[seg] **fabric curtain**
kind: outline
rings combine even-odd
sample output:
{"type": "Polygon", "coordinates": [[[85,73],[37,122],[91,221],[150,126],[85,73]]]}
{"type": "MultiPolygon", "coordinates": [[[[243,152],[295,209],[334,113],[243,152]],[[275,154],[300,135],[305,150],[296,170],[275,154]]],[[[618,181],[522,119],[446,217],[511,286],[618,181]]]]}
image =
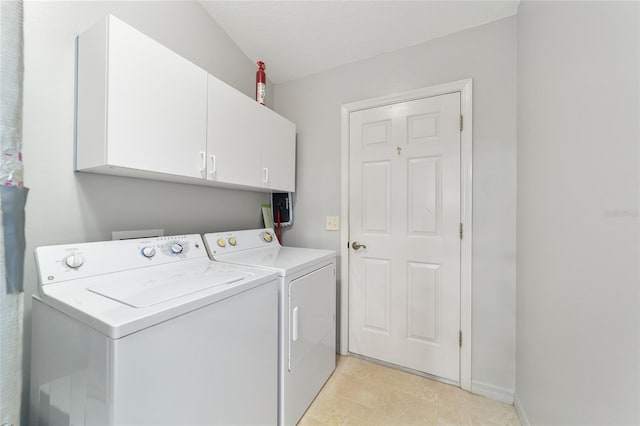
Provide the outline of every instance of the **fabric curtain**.
{"type": "Polygon", "coordinates": [[[22,390],[23,305],[23,270],[25,245],[24,230],[24,209],[26,201],[27,191],[23,184],[23,170],[21,152],[22,120],[23,44],[23,0],[0,0],[0,215],[1,219],[0,224],[0,422],[2,426],[20,424],[22,390]]]}

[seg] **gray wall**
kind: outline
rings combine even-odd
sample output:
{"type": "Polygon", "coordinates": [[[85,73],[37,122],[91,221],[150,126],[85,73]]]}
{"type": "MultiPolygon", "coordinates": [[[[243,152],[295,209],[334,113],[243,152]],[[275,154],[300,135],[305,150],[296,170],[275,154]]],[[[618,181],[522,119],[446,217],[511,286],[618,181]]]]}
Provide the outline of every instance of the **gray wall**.
{"type": "Polygon", "coordinates": [[[429,42],[275,86],[274,109],[297,124],[297,181],[295,225],[284,233],[287,244],[340,250],[340,233],[324,230],[326,215],[340,215],[341,134],[340,125],[341,104],[467,78],[473,78],[474,101],[473,156],[473,316],[472,377],[474,390],[509,399],[513,394],[515,367],[515,302],[516,106],[516,18],[512,17],[429,42]]]}
{"type": "Polygon", "coordinates": [[[114,14],[253,98],[256,66],[243,54],[197,2],[39,2],[27,1],[25,5],[24,155],[26,184],[30,189],[26,212],[27,255],[25,264],[26,378],[28,382],[31,294],[35,291],[37,277],[32,253],[36,246],[109,239],[113,230],[164,228],[166,235],[262,227],[260,205],[269,198],[261,193],[228,190],[127,178],[73,173],[75,36],[109,13],[114,14]]]}
{"type": "Polygon", "coordinates": [[[532,425],[640,424],[640,332],[639,255],[640,37],[640,4],[636,2],[526,2],[521,3],[518,20],[518,100],[517,379],[517,405],[532,425]]]}

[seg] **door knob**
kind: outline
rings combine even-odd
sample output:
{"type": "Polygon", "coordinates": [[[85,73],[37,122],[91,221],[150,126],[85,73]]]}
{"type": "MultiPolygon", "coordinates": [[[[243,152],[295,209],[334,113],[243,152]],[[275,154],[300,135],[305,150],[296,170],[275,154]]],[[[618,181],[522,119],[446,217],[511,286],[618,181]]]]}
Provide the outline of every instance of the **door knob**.
{"type": "Polygon", "coordinates": [[[359,242],[354,242],[353,241],[352,246],[354,250],[358,250],[362,248],[365,249],[366,249],[366,245],[358,243],[359,242]]]}

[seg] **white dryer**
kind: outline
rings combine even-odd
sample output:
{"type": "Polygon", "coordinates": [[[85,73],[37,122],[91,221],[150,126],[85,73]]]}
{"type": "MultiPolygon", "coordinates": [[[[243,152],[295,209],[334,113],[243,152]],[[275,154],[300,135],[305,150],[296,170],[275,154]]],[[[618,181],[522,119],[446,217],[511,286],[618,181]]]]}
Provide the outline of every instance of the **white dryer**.
{"type": "Polygon", "coordinates": [[[277,275],[266,270],[211,262],[199,235],[178,236],[40,247],[36,251],[40,293],[33,301],[30,421],[31,425],[152,425],[275,424],[277,420],[277,330],[278,294],[277,275]]]}
{"type": "Polygon", "coordinates": [[[279,351],[279,383],[278,422],[282,425],[295,425],[302,416],[335,368],[336,346],[336,255],[335,251],[281,246],[269,228],[206,234],[204,240],[212,259],[224,263],[257,267],[277,272],[280,278],[279,351]]]}

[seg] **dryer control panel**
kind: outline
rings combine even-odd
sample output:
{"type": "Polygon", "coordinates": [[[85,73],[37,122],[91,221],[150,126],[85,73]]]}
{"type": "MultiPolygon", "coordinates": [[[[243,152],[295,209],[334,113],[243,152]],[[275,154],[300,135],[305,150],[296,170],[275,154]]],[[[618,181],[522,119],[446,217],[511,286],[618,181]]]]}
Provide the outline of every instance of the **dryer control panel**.
{"type": "Polygon", "coordinates": [[[196,234],[190,235],[168,236],[123,240],[49,246],[39,247],[35,251],[40,286],[57,282],[134,269],[149,266],[208,257],[201,236],[196,234]]]}
{"type": "Polygon", "coordinates": [[[280,245],[274,231],[269,228],[257,229],[204,234],[204,241],[211,258],[215,255],[231,253],[263,247],[278,247],[280,245]]]}

